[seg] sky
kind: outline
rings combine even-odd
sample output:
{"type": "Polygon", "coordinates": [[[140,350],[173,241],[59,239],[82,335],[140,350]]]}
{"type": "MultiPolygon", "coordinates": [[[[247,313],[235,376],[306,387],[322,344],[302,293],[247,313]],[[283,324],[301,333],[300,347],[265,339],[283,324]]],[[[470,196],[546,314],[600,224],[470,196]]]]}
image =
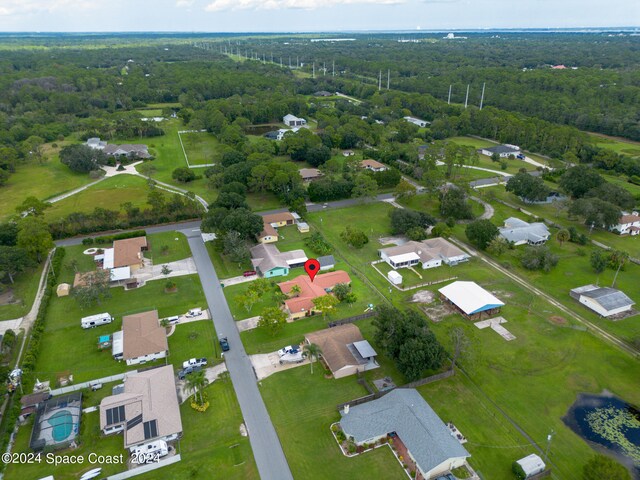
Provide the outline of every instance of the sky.
{"type": "Polygon", "coordinates": [[[0,0],[0,31],[7,32],[25,31],[34,32],[168,31],[191,32],[301,32],[306,31],[456,29],[509,28],[598,27],[640,26],[640,0],[329,0],[0,0]]]}

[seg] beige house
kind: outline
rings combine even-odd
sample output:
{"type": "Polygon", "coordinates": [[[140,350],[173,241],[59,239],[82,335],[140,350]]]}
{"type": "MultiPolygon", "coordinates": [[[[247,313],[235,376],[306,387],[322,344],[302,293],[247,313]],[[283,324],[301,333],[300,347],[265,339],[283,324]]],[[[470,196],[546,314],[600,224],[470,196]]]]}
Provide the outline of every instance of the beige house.
{"type": "Polygon", "coordinates": [[[361,162],[360,164],[361,168],[362,168],[370,170],[374,172],[380,172],[385,171],[389,168],[387,166],[375,160],[371,159],[366,159],[362,161],[361,162]]]}
{"type": "Polygon", "coordinates": [[[302,178],[303,182],[310,182],[319,179],[325,175],[318,169],[314,168],[303,168],[299,170],[299,173],[302,178]]]}
{"type": "Polygon", "coordinates": [[[307,334],[304,341],[308,344],[315,344],[319,346],[322,352],[321,357],[336,379],[379,367],[375,359],[377,354],[368,341],[364,340],[358,328],[353,324],[346,324],[307,334]]]}
{"type": "Polygon", "coordinates": [[[269,224],[273,227],[277,228],[295,224],[296,220],[294,216],[291,212],[282,212],[273,214],[263,215],[263,220],[265,224],[269,224]]]}
{"type": "Polygon", "coordinates": [[[104,398],[100,404],[100,428],[105,435],[123,432],[125,448],[132,449],[155,440],[171,441],[180,438],[183,432],[173,369],[172,365],[167,365],[136,373],[128,373],[123,381],[120,393],[104,398]]]}
{"type": "Polygon", "coordinates": [[[149,249],[146,236],[132,238],[114,241],[112,248],[104,250],[103,259],[103,268],[110,270],[125,269],[128,267],[131,274],[144,266],[144,259],[143,252],[149,249]]]}
{"type": "Polygon", "coordinates": [[[274,243],[278,241],[278,233],[276,229],[268,223],[265,222],[263,229],[256,237],[258,242],[262,244],[274,243]]]}
{"type": "Polygon", "coordinates": [[[114,358],[119,359],[124,359],[128,365],[132,365],[144,363],[166,357],[168,350],[168,345],[165,328],[159,325],[158,311],[154,310],[123,317],[123,324],[122,331],[114,333],[113,354],[114,358]]]}

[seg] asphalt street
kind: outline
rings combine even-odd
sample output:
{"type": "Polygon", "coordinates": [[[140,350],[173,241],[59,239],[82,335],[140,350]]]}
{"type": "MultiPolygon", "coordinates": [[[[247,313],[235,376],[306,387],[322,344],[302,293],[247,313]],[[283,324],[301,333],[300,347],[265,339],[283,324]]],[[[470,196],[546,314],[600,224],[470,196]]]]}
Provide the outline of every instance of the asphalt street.
{"type": "Polygon", "coordinates": [[[251,362],[243,347],[239,334],[225,298],[218,278],[197,226],[186,229],[183,227],[179,230],[186,235],[195,261],[216,331],[219,337],[227,337],[231,349],[224,354],[226,363],[241,409],[260,476],[262,480],[287,480],[293,477],[274,427],[261,396],[251,362]]]}

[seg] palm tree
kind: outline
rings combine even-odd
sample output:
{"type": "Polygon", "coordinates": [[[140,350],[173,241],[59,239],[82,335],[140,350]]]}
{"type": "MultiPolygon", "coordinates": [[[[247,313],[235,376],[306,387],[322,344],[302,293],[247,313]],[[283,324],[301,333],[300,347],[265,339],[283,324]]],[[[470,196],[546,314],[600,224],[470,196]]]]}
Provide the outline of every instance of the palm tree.
{"type": "Polygon", "coordinates": [[[570,232],[566,229],[562,229],[557,232],[556,237],[556,238],[560,244],[561,248],[563,244],[563,243],[570,240],[570,232]]]}
{"type": "Polygon", "coordinates": [[[293,297],[298,296],[301,292],[301,287],[298,285],[293,285],[291,289],[290,290],[290,295],[293,297]]]}
{"type": "Polygon", "coordinates": [[[316,344],[313,343],[304,345],[303,350],[310,360],[311,372],[313,375],[313,365],[314,359],[318,360],[320,355],[322,354],[322,349],[316,344]]]}
{"type": "Polygon", "coordinates": [[[205,403],[203,401],[202,391],[209,383],[208,379],[205,376],[204,371],[200,371],[196,372],[192,372],[186,376],[186,385],[188,390],[193,391],[194,395],[199,397],[200,403],[201,404],[205,403]]]}

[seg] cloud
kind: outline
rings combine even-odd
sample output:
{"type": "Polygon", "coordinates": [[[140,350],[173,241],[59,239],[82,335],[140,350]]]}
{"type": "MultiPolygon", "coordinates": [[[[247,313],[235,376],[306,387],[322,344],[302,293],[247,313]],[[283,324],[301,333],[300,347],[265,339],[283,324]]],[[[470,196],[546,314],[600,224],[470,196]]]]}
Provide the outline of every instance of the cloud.
{"type": "Polygon", "coordinates": [[[82,9],[83,10],[90,9],[96,6],[95,2],[86,0],[2,0],[2,4],[0,7],[0,16],[19,15],[29,14],[48,13],[61,9],[74,10],[82,9]]]}
{"type": "Polygon", "coordinates": [[[338,5],[361,4],[394,5],[405,3],[405,0],[214,0],[205,7],[205,11],[214,12],[228,10],[268,10],[291,9],[298,9],[313,10],[313,9],[330,7],[338,5]]]}

